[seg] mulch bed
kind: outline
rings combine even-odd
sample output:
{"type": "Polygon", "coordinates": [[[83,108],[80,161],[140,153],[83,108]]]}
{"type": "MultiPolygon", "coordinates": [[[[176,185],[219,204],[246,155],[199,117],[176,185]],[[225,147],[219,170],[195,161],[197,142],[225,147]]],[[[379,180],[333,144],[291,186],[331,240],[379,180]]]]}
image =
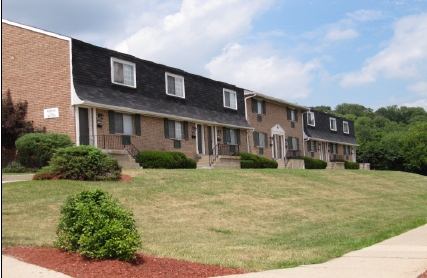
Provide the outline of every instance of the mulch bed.
{"type": "Polygon", "coordinates": [[[25,262],[33,264],[65,274],[74,277],[96,278],[101,277],[134,277],[157,278],[166,278],[170,277],[179,278],[197,278],[241,274],[245,273],[244,271],[237,269],[202,264],[166,258],[159,258],[141,254],[137,254],[137,259],[131,263],[115,260],[98,260],[94,259],[90,260],[83,257],[76,253],[69,253],[53,248],[32,248],[14,247],[2,249],[2,254],[13,257],[25,262]]]}

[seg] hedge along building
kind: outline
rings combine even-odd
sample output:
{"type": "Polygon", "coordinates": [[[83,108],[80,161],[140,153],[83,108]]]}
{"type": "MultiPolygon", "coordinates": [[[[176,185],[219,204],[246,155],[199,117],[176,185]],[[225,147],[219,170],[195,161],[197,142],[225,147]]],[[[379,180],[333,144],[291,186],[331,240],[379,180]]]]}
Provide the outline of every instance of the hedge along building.
{"type": "Polygon", "coordinates": [[[309,108],[265,95],[260,93],[252,92],[246,92],[247,118],[250,125],[254,128],[254,132],[249,134],[248,144],[250,147],[250,153],[262,156],[269,159],[273,159],[277,161],[280,168],[303,168],[303,164],[299,163],[300,167],[296,167],[296,163],[290,163],[289,158],[303,155],[303,124],[302,117],[303,113],[309,110],[309,108]]]}
{"type": "Polygon", "coordinates": [[[180,151],[193,158],[197,155],[222,154],[230,155],[241,150],[247,150],[246,137],[251,128],[245,118],[244,90],[233,85],[209,79],[174,68],[139,59],[133,56],[96,46],[70,38],[8,21],[2,19],[2,76],[3,80],[2,93],[10,88],[14,101],[28,100],[28,119],[33,120],[36,126],[45,126],[48,132],[67,133],[77,145],[90,144],[106,150],[125,149],[134,155],[139,151],[151,149],[153,150],[180,151]]]}

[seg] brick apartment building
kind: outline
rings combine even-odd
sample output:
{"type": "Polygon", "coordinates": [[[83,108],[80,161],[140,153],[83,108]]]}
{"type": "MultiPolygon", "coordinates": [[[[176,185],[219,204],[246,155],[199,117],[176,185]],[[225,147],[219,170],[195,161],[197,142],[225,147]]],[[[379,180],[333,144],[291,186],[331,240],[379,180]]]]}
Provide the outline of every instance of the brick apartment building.
{"type": "MultiPolygon", "coordinates": [[[[225,155],[229,156],[237,152],[249,152],[280,161],[278,165],[285,165],[286,157],[307,155],[305,142],[315,140],[337,144],[344,138],[345,145],[355,146],[353,122],[347,121],[351,132],[343,137],[326,137],[312,136],[313,131],[319,130],[324,123],[318,120],[316,126],[307,125],[306,114],[311,113],[309,108],[257,93],[229,84],[186,72],[182,70],[140,59],[131,55],[92,45],[78,40],[2,19],[2,95],[9,89],[15,102],[28,100],[28,117],[36,127],[46,127],[47,132],[67,133],[77,145],[90,144],[108,151],[125,150],[133,155],[142,150],[181,151],[191,158],[202,159],[211,156],[225,155]]],[[[329,161],[319,152],[311,156],[329,161]]],[[[351,158],[355,161],[355,149],[352,154],[351,158]]]]}

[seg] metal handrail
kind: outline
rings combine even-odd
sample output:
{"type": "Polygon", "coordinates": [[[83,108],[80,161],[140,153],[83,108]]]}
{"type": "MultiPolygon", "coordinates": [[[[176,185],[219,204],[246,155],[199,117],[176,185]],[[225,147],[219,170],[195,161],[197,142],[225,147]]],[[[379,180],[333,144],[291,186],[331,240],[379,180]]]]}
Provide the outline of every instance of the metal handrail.
{"type": "Polygon", "coordinates": [[[132,135],[92,135],[90,136],[80,136],[80,145],[89,145],[96,146],[101,149],[124,149],[135,159],[140,151],[131,141],[132,135]]]}
{"type": "Polygon", "coordinates": [[[217,144],[212,150],[209,154],[209,163],[211,167],[215,162],[219,155],[226,155],[231,156],[237,153],[239,153],[239,145],[223,144],[217,144]]]}

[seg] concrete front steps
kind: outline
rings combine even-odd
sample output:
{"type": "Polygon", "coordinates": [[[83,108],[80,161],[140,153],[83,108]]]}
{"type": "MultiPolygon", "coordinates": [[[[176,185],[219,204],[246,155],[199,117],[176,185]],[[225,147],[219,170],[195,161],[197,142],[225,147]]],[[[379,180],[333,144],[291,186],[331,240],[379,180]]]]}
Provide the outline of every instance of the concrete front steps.
{"type": "Polygon", "coordinates": [[[336,170],[341,169],[345,169],[344,162],[326,162],[328,163],[326,169],[334,169],[336,170]]]}
{"type": "Polygon", "coordinates": [[[125,150],[103,150],[103,152],[107,153],[110,157],[115,158],[118,160],[118,164],[124,169],[141,169],[142,167],[137,163],[136,163],[134,158],[125,150]]]}
{"type": "Polygon", "coordinates": [[[216,169],[222,168],[220,169],[235,168],[240,169],[240,157],[238,156],[233,156],[219,155],[218,157],[212,165],[209,165],[209,155],[197,155],[196,159],[197,163],[197,169],[207,169],[218,168],[216,169]]]}

